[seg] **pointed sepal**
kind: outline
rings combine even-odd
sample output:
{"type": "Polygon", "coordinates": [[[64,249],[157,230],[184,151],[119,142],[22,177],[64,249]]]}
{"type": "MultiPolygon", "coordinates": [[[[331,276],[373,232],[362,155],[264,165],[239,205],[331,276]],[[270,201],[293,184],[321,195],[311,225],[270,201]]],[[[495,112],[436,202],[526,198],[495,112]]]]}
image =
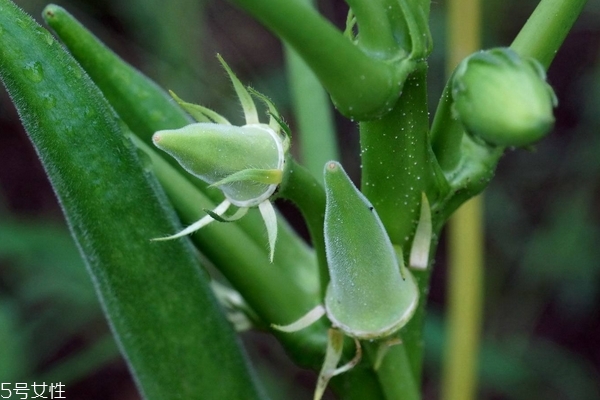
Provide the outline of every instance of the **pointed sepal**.
{"type": "Polygon", "coordinates": [[[256,106],[251,97],[249,93],[228,65],[220,55],[217,55],[217,57],[229,76],[230,80],[231,80],[244,112],[245,117],[247,125],[256,124],[260,124],[257,111],[256,106]]]}
{"type": "Polygon", "coordinates": [[[224,117],[214,111],[207,108],[203,106],[186,102],[177,96],[173,91],[169,91],[169,93],[178,104],[189,114],[198,122],[210,122],[214,123],[227,125],[231,125],[229,121],[224,117]]]}
{"type": "Polygon", "coordinates": [[[272,204],[267,200],[260,203],[258,207],[266,227],[269,244],[269,256],[270,262],[273,262],[274,253],[277,236],[277,220],[275,211],[272,204]]]}
{"type": "Polygon", "coordinates": [[[431,209],[426,195],[422,192],[422,197],[420,217],[414,237],[411,249],[409,265],[412,269],[424,270],[428,267],[429,255],[432,237],[432,230],[431,209]]]}

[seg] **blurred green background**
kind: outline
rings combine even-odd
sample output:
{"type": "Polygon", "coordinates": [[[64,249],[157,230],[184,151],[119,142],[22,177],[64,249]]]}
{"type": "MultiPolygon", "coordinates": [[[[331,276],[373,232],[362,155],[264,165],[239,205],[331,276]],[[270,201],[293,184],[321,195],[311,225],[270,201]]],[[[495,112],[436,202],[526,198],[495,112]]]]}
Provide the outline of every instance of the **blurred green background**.
{"type": "MultiPolygon", "coordinates": [[[[559,98],[554,132],[534,149],[509,151],[500,163],[495,179],[486,192],[486,284],[484,337],[480,363],[480,399],[599,399],[600,391],[600,2],[590,1],[547,74],[559,98]]],[[[5,90],[0,90],[0,339],[0,382],[64,382],[69,399],[138,399],[134,385],[110,335],[87,273],[61,215],[61,211],[5,90]]],[[[94,0],[73,0],[59,2],[126,60],[186,100],[207,105],[234,119],[241,118],[235,98],[214,54],[220,52],[242,80],[271,97],[294,128],[281,44],[256,22],[223,0],[94,0]]],[[[274,399],[310,399],[315,377],[314,373],[294,369],[277,344],[262,333],[245,333],[245,344],[274,399]]],[[[440,370],[444,336],[445,252],[441,245],[432,282],[426,331],[425,399],[438,399],[440,370]]],[[[537,2],[530,0],[486,0],[484,6],[484,47],[509,45],[537,2]]],[[[444,83],[445,1],[436,1],[431,5],[431,24],[435,48],[430,60],[430,100],[432,114],[444,83]]],[[[358,137],[355,125],[337,115],[336,121],[343,162],[355,177],[359,176],[358,137]]],[[[319,0],[319,10],[340,28],[345,24],[347,8],[342,0],[319,0]]],[[[16,0],[17,4],[38,19],[46,3],[39,0],[16,0]]],[[[305,231],[294,210],[281,205],[301,232],[305,231]]]]}

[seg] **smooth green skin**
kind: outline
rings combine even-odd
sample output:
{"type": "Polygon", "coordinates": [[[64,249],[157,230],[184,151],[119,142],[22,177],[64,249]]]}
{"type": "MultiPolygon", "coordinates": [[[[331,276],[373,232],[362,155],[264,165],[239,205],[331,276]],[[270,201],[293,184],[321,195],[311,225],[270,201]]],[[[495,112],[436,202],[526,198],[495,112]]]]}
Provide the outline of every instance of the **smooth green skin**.
{"type": "Polygon", "coordinates": [[[380,220],[376,210],[352,183],[339,163],[330,161],[324,168],[326,199],[326,205],[324,233],[330,278],[325,301],[328,316],[332,323],[346,334],[361,339],[378,339],[387,337],[403,327],[413,314],[419,298],[416,285],[410,273],[405,279],[401,276],[399,264],[395,251],[380,220]]]}
{"type": "Polygon", "coordinates": [[[310,172],[316,178],[322,183],[322,168],[327,161],[340,159],[333,115],[333,109],[328,96],[315,75],[298,54],[289,46],[285,46],[286,67],[296,126],[294,136],[298,138],[297,143],[301,162],[310,172]]]}
{"type": "Polygon", "coordinates": [[[141,391],[146,399],[205,398],[225,399],[246,398],[261,398],[232,329],[222,315],[190,246],[175,241],[159,246],[149,241],[150,237],[175,229],[175,219],[155,181],[143,168],[133,147],[123,138],[121,126],[106,101],[81,68],[47,32],[9,1],[0,0],[0,74],[35,146],[65,213],[72,232],[84,257],[113,330],[141,391]],[[166,268],[176,259],[177,268],[166,268]],[[211,343],[200,347],[198,343],[211,343]]]}
{"type": "Polygon", "coordinates": [[[456,114],[470,134],[493,145],[522,147],[533,144],[548,134],[554,123],[553,109],[556,103],[556,98],[552,89],[547,82],[543,67],[535,59],[519,57],[514,51],[508,48],[497,48],[475,53],[463,60],[457,68],[452,78],[452,95],[456,114]]]}
{"type": "Polygon", "coordinates": [[[355,15],[359,33],[356,39],[357,45],[367,53],[377,58],[392,59],[399,54],[406,55],[410,54],[413,59],[418,60],[426,58],[432,50],[432,40],[428,23],[430,2],[421,0],[346,0],[355,15]],[[410,32],[411,26],[415,27],[421,36],[417,38],[411,37],[410,32]]]}
{"type": "Polygon", "coordinates": [[[587,2],[587,0],[542,0],[534,11],[511,45],[510,47],[523,57],[531,57],[536,58],[543,66],[547,71],[558,50],[587,2]]]}
{"type": "Polygon", "coordinates": [[[407,75],[414,67],[413,62],[405,63],[398,61],[406,55],[404,51],[382,60],[377,54],[366,53],[352,43],[338,30],[310,6],[299,0],[230,0],[235,4],[243,8],[289,44],[307,63],[317,76],[330,95],[338,110],[347,117],[358,120],[374,118],[385,114],[398,98],[402,85],[407,75]],[[298,21],[302,21],[304,28],[298,30],[298,21]]]}

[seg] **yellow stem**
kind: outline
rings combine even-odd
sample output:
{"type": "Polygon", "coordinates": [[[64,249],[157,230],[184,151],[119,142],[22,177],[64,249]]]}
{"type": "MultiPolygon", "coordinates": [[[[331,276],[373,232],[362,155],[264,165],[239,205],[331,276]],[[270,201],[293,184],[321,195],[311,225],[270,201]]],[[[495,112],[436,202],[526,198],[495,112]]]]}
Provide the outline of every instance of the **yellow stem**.
{"type": "Polygon", "coordinates": [[[482,216],[483,212],[483,198],[478,196],[465,203],[452,217],[449,226],[449,238],[450,270],[448,282],[447,333],[446,349],[442,379],[442,400],[470,400],[476,398],[479,343],[481,327],[483,267],[483,248],[484,244],[482,216]]]}
{"type": "MultiPolygon", "coordinates": [[[[449,270],[447,308],[447,338],[442,377],[442,400],[471,400],[476,398],[479,344],[482,318],[483,254],[484,239],[483,224],[483,196],[478,196],[463,205],[449,221],[449,270]]],[[[480,0],[448,0],[448,25],[447,60],[448,76],[462,59],[479,48],[480,38],[480,0]]]]}

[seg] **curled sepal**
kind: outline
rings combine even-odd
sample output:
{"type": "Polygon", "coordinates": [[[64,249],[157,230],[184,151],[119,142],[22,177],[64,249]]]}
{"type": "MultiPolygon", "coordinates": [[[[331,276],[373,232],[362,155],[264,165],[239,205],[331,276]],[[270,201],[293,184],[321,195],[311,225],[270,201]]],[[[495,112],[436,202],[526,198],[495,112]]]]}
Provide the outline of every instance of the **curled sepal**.
{"type": "Polygon", "coordinates": [[[554,122],[553,109],[557,103],[556,97],[552,89],[546,81],[545,71],[539,62],[533,58],[521,57],[510,48],[498,48],[475,53],[463,60],[456,69],[452,79],[452,93],[454,113],[463,125],[468,133],[490,144],[502,146],[525,146],[535,143],[549,132],[554,122]]]}
{"type": "Polygon", "coordinates": [[[198,230],[219,218],[227,211],[231,204],[228,200],[225,200],[217,206],[212,212],[184,229],[176,234],[170,236],[158,238],[150,239],[153,241],[163,241],[175,239],[188,235],[198,230]]]}
{"type": "Polygon", "coordinates": [[[359,363],[362,357],[362,349],[359,341],[355,337],[356,353],[352,360],[340,367],[337,366],[341,358],[343,347],[344,337],[344,333],[336,329],[329,329],[325,360],[320,371],[314,395],[313,400],[320,400],[322,397],[329,381],[333,377],[351,369],[359,363]]]}
{"type": "Polygon", "coordinates": [[[282,325],[272,324],[271,326],[275,329],[280,331],[289,333],[298,331],[303,329],[311,325],[321,318],[326,313],[325,309],[323,305],[318,305],[306,314],[302,317],[290,324],[286,325],[282,325]]]}
{"type": "Polygon", "coordinates": [[[409,266],[414,269],[425,270],[428,265],[429,255],[432,237],[432,232],[431,209],[427,197],[423,191],[421,205],[420,218],[417,226],[412,245],[410,255],[409,266]]]}
{"type": "Polygon", "coordinates": [[[340,329],[349,336],[361,339],[375,339],[387,337],[403,327],[413,315],[418,302],[418,289],[415,281],[410,272],[406,271],[406,280],[402,277],[395,250],[375,209],[362,193],[357,190],[339,163],[330,161],[325,167],[326,208],[324,230],[327,262],[330,275],[330,282],[326,290],[325,305],[328,317],[334,326],[340,329]]]}

